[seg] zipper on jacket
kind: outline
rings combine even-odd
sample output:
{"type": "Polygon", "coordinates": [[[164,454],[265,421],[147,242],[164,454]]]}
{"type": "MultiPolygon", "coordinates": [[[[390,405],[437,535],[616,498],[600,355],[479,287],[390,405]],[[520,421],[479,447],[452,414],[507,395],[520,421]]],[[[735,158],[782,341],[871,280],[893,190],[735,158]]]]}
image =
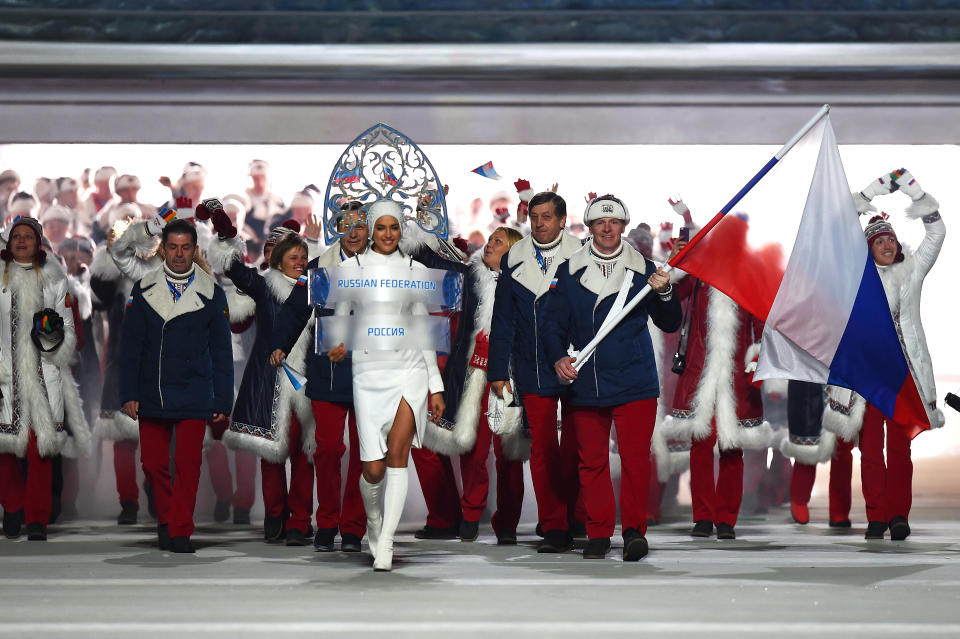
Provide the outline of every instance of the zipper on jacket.
{"type": "Polygon", "coordinates": [[[332,392],[334,389],[334,369],[335,365],[333,361],[328,359],[330,363],[330,391],[332,392]]]}
{"type": "MultiPolygon", "coordinates": [[[[595,385],[597,398],[599,398],[598,366],[599,349],[596,350],[593,356],[593,364],[595,381],[595,385]]],[[[596,306],[593,312],[594,332],[595,334],[599,331],[596,327],[596,306]]]]}
{"type": "Polygon", "coordinates": [[[533,310],[534,314],[534,325],[535,347],[535,367],[537,378],[538,391],[542,389],[541,385],[539,371],[539,365],[540,361],[539,356],[539,342],[537,316],[537,298],[535,298],[533,310]]]}
{"type": "Polygon", "coordinates": [[[163,409],[164,405],[162,393],[162,387],[161,383],[162,373],[163,349],[164,334],[167,321],[164,321],[161,330],[160,355],[158,365],[158,394],[160,399],[161,409],[163,409]]]}

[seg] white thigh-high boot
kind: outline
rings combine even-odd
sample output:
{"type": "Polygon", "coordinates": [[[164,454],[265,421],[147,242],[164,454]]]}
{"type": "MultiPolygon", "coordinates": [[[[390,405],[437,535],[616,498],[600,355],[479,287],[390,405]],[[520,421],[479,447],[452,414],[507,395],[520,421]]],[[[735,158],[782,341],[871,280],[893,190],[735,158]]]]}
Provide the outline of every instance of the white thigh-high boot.
{"type": "Polygon", "coordinates": [[[361,473],[359,481],[359,486],[367,517],[367,530],[368,542],[371,554],[376,559],[383,517],[381,502],[384,480],[374,484],[369,483],[361,473]]]}
{"type": "Polygon", "coordinates": [[[384,505],[382,526],[378,548],[375,556],[374,569],[389,571],[392,567],[393,547],[394,535],[400,521],[408,489],[408,468],[397,468],[387,467],[386,472],[386,487],[384,491],[384,505]]]}

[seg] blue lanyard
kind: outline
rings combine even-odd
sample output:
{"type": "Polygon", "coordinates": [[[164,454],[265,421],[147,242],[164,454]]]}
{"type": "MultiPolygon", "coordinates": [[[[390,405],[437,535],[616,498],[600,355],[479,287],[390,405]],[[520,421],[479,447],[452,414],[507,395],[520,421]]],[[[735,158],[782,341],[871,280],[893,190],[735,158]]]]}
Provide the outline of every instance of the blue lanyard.
{"type": "MultiPolygon", "coordinates": [[[[179,291],[167,278],[167,283],[168,287],[173,295],[175,302],[180,300],[183,292],[179,291]]],[[[184,288],[185,291],[193,281],[195,276],[195,272],[190,275],[184,288]]]]}
{"type": "Polygon", "coordinates": [[[539,248],[534,244],[535,254],[536,258],[540,266],[541,269],[545,274],[548,269],[546,261],[541,252],[539,248]]]}

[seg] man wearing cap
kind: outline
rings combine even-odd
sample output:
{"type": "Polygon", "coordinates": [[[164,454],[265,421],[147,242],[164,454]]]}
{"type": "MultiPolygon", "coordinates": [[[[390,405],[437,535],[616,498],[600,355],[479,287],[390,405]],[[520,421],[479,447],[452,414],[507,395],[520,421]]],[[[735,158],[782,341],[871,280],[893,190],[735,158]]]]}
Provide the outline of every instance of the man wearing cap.
{"type": "Polygon", "coordinates": [[[131,217],[131,207],[135,211],[132,217],[145,219],[149,219],[156,215],[157,211],[156,207],[138,202],[137,197],[141,185],[137,176],[129,174],[123,174],[116,179],[115,190],[118,199],[105,206],[97,215],[95,221],[94,240],[103,239],[117,220],[131,217]]]}
{"type": "Polygon", "coordinates": [[[83,203],[77,223],[77,232],[81,234],[90,235],[94,229],[95,221],[99,212],[109,205],[119,200],[113,191],[114,182],[117,174],[116,168],[109,166],[103,166],[94,173],[94,189],[83,203]]]}
{"type": "Polygon", "coordinates": [[[266,224],[276,215],[282,214],[285,208],[283,200],[269,190],[269,165],[265,160],[255,159],[249,163],[249,175],[253,186],[246,189],[246,196],[250,203],[249,212],[247,222],[258,238],[264,238],[267,228],[266,224]]]}
{"type": "Polygon", "coordinates": [[[37,209],[37,201],[31,194],[21,191],[12,193],[6,201],[6,210],[7,214],[4,222],[4,226],[8,224],[17,217],[35,217],[37,209]]]}
{"type": "Polygon", "coordinates": [[[58,204],[52,204],[40,212],[39,219],[44,228],[45,237],[50,241],[52,246],[57,246],[60,242],[66,238],[73,219],[72,212],[67,208],[58,204]]]}
{"type": "Polygon", "coordinates": [[[630,215],[622,202],[611,194],[592,199],[583,217],[591,233],[591,240],[558,268],[556,281],[547,297],[546,322],[542,340],[548,361],[553,361],[556,377],[572,385],[570,420],[575,427],[579,452],[579,476],[586,511],[589,541],[582,556],[586,559],[603,558],[610,549],[616,521],[616,507],[609,467],[609,446],[611,422],[615,422],[622,472],[621,511],[624,545],[623,560],[635,561],[648,554],[645,536],[650,472],[650,445],[656,419],[659,381],[653,346],[647,324],[648,316],[664,332],[674,332],[680,327],[682,315],[679,301],[673,296],[669,276],[621,239],[630,215]],[[567,353],[568,343],[576,350],[582,348],[648,284],[654,291],[615,326],[579,370],[573,367],[579,357],[567,353]]]}
{"type": "Polygon", "coordinates": [[[501,261],[501,273],[496,289],[489,348],[488,378],[495,393],[502,397],[505,390],[520,395],[530,429],[531,441],[530,467],[544,539],[538,547],[538,552],[564,552],[572,546],[570,524],[575,521],[574,509],[579,491],[575,430],[569,420],[564,420],[559,443],[557,437],[557,408],[565,389],[558,380],[541,341],[546,315],[546,295],[555,279],[558,267],[583,246],[581,241],[563,230],[566,220],[566,205],[564,199],[552,191],[534,195],[529,204],[529,218],[532,234],[513,245],[501,261]],[[512,388],[511,379],[516,381],[516,388],[512,388]]]}
{"type": "Polygon", "coordinates": [[[302,227],[306,225],[307,220],[313,215],[314,200],[309,190],[304,190],[296,193],[291,200],[291,205],[288,211],[275,214],[270,220],[267,228],[275,228],[290,219],[297,221],[302,227]]]}
{"type": "Polygon", "coordinates": [[[120,398],[127,417],[140,420],[141,462],[154,490],[158,520],[158,540],[160,548],[185,553],[195,552],[190,540],[193,529],[193,515],[200,472],[203,440],[207,421],[221,419],[230,412],[233,402],[233,367],[228,308],[225,295],[212,276],[194,263],[197,246],[196,228],[186,220],[174,220],[163,227],[161,234],[162,267],[147,274],[133,288],[122,328],[120,374],[120,398]],[[175,468],[176,475],[171,485],[169,448],[175,432],[176,436],[175,468]]]}

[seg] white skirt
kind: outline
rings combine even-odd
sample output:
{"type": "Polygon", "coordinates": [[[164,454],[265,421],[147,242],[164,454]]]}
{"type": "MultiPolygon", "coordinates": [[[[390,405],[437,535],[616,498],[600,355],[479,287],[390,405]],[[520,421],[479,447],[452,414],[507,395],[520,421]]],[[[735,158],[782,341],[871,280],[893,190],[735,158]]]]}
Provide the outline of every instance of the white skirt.
{"type": "Polygon", "coordinates": [[[409,361],[396,361],[399,366],[395,368],[386,368],[381,361],[377,367],[366,363],[354,362],[353,379],[353,397],[359,437],[360,460],[366,462],[384,459],[387,454],[387,438],[396,416],[401,400],[405,400],[412,410],[415,420],[416,431],[414,435],[413,447],[420,447],[426,425],[428,408],[428,375],[421,353],[414,351],[409,361]],[[419,359],[419,366],[414,362],[419,359]]]}

